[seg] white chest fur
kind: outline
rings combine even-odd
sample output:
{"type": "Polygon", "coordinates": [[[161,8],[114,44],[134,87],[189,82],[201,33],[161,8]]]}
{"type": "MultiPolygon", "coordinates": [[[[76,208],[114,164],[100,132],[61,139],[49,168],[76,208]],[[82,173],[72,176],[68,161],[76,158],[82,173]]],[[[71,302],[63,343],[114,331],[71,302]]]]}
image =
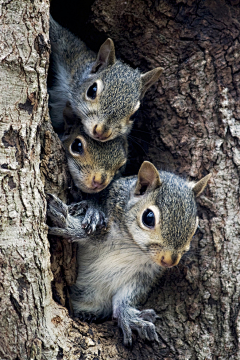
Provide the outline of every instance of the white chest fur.
{"type": "Polygon", "coordinates": [[[98,243],[92,243],[90,239],[86,244],[79,246],[78,255],[78,261],[79,265],[78,276],[76,286],[79,289],[80,297],[73,302],[74,312],[83,311],[93,313],[97,315],[103,314],[105,316],[112,312],[112,298],[118,291],[129,283],[133,283],[137,281],[142,277],[146,276],[149,278],[153,278],[158,268],[152,261],[146,252],[143,252],[135,242],[129,237],[127,233],[119,229],[116,224],[113,224],[111,230],[104,236],[100,238],[98,243]]]}

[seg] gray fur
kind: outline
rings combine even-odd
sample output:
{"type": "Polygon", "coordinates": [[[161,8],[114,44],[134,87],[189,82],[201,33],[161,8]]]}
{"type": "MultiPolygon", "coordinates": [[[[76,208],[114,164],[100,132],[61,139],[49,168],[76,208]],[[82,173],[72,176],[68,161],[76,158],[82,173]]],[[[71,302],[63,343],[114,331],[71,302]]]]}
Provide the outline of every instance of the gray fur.
{"type": "MultiPolygon", "coordinates": [[[[113,47],[107,63],[99,63],[99,57],[93,52],[89,50],[83,42],[61,26],[51,18],[50,21],[50,38],[52,51],[51,56],[51,69],[54,79],[53,84],[49,89],[49,96],[50,114],[54,128],[62,130],[64,123],[62,116],[63,110],[67,101],[70,101],[75,114],[80,117],[84,127],[84,131],[91,137],[95,138],[94,131],[95,125],[100,126],[103,133],[108,134],[100,141],[111,140],[122,134],[126,134],[130,131],[132,124],[130,117],[136,111],[139,106],[139,100],[148,87],[159,78],[163,69],[157,68],[141,76],[139,69],[134,70],[129,66],[115,59],[113,42],[110,40],[104,43],[113,47]],[[90,86],[96,81],[100,81],[104,88],[96,100],[92,102],[86,99],[86,93],[90,86]]],[[[103,45],[99,50],[104,53],[103,45]]]]}
{"type": "Polygon", "coordinates": [[[71,108],[69,105],[65,107],[63,114],[65,123],[65,130],[61,137],[62,142],[65,149],[69,168],[71,175],[76,186],[85,193],[91,193],[93,194],[103,190],[112,180],[118,173],[122,171],[127,159],[128,145],[126,136],[120,136],[105,143],[97,141],[88,136],[84,131],[81,123],[73,113],[71,108]],[[83,151],[81,154],[72,152],[71,147],[76,139],[80,139],[82,144],[83,151]],[[101,183],[100,187],[94,189],[93,182],[94,177],[97,177],[101,183]]]}
{"type": "Polygon", "coordinates": [[[152,184],[148,184],[152,190],[146,191],[141,195],[134,195],[137,183],[142,182],[146,185],[148,176],[145,177],[142,165],[138,177],[121,178],[115,181],[101,193],[100,205],[109,218],[107,229],[87,236],[85,233],[79,232],[83,216],[76,213],[74,221],[60,200],[54,197],[50,200],[48,213],[57,228],[50,228],[50,233],[56,234],[59,227],[59,235],[79,242],[78,259],[79,264],[77,281],[71,290],[72,303],[75,315],[84,313],[94,317],[103,317],[113,314],[122,330],[124,338],[124,344],[132,344],[132,330],[137,330],[140,337],[150,340],[158,340],[154,324],[156,317],[155,311],[151,309],[140,311],[134,307],[147,293],[159,274],[165,270],[155,260],[155,254],[151,247],[156,247],[157,251],[172,255],[169,266],[173,266],[176,261],[176,256],[181,256],[188,248],[196,227],[196,207],[194,193],[190,184],[175,175],[165,172],[159,172],[161,181],[152,189],[152,184]],[[139,216],[145,208],[157,209],[156,214],[159,214],[159,223],[154,230],[145,229],[139,222],[139,216]],[[59,208],[59,216],[58,216],[55,208],[59,208]],[[72,235],[74,225],[76,233],[72,235]],[[69,229],[69,236],[65,235],[69,229]],[[66,233],[61,232],[63,227],[66,233]]]}

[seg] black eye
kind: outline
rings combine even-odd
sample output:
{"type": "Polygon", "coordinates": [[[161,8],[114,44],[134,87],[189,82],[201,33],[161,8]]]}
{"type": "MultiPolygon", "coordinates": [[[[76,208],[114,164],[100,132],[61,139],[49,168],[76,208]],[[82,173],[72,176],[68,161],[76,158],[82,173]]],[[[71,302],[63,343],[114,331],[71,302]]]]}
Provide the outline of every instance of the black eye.
{"type": "Polygon", "coordinates": [[[97,94],[97,84],[95,81],[89,88],[87,92],[87,96],[92,99],[94,100],[96,98],[97,94]]]}
{"type": "Polygon", "coordinates": [[[83,154],[83,147],[82,143],[80,139],[75,139],[72,144],[71,146],[71,150],[76,153],[83,154]]]}
{"type": "Polygon", "coordinates": [[[154,228],[155,224],[155,216],[152,210],[148,209],[146,209],[143,214],[142,217],[142,221],[144,225],[150,228],[154,228]]]}

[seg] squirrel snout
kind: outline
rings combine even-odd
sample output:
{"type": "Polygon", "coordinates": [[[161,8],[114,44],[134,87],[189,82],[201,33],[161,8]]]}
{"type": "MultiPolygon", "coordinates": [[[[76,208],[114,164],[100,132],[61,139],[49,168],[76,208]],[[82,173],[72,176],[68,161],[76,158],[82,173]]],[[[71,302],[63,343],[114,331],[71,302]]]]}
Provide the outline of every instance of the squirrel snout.
{"type": "Polygon", "coordinates": [[[181,255],[179,254],[173,254],[169,251],[160,251],[159,253],[155,254],[154,259],[155,262],[159,265],[165,268],[169,268],[174,266],[178,264],[181,258],[181,255]]]}
{"type": "Polygon", "coordinates": [[[174,265],[172,260],[169,261],[168,259],[167,261],[163,255],[160,260],[160,265],[164,267],[170,267],[174,265]]]}
{"type": "Polygon", "coordinates": [[[103,189],[105,186],[105,181],[101,176],[100,174],[100,176],[96,175],[94,175],[92,179],[92,183],[91,184],[93,189],[103,189]]]}
{"type": "Polygon", "coordinates": [[[108,139],[109,139],[112,134],[112,131],[110,130],[106,130],[104,126],[102,125],[95,125],[93,129],[93,137],[98,140],[103,141],[104,141],[108,139]]]}

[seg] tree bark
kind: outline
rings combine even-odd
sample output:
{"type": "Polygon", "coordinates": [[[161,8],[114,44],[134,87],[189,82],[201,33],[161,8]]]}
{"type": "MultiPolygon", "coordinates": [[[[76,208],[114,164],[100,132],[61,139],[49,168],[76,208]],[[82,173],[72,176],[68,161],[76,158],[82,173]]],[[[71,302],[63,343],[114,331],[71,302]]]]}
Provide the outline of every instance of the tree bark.
{"type": "Polygon", "coordinates": [[[71,192],[72,185],[60,141],[53,131],[48,117],[46,84],[49,56],[48,24],[49,12],[47,0],[1,1],[0,10],[0,75],[0,117],[1,232],[0,237],[0,359],[117,359],[208,359],[239,359],[240,320],[239,315],[240,282],[239,273],[240,202],[239,185],[240,153],[240,89],[240,46],[239,42],[240,20],[239,0],[200,1],[182,0],[166,1],[134,0],[130,1],[102,0],[89,1],[87,11],[82,11],[83,2],[75,1],[52,1],[51,6],[56,20],[66,19],[64,25],[77,32],[95,51],[108,35],[114,40],[118,57],[145,72],[159,65],[165,69],[161,80],[147,92],[132,134],[130,159],[127,174],[136,173],[143,160],[150,160],[159,168],[172,171],[195,181],[210,172],[214,174],[207,189],[197,202],[201,228],[193,240],[191,250],[178,266],[168,271],[153,290],[144,308],[153,307],[160,317],[156,324],[161,343],[142,342],[135,334],[132,350],[122,346],[122,333],[112,321],[91,325],[72,319],[67,310],[67,285],[73,283],[76,270],[75,248],[57,239],[51,239],[51,249],[47,238],[45,191],[54,193],[67,203],[77,196],[71,192]],[[53,292],[51,287],[54,273],[53,292]],[[52,272],[50,263],[51,250],[52,272]],[[81,20],[78,28],[79,15],[81,20]]]}
{"type": "MultiPolygon", "coordinates": [[[[240,211],[239,203],[240,135],[239,89],[240,71],[240,46],[239,42],[240,16],[239,1],[154,1],[143,1],[135,0],[128,2],[97,0],[93,6],[92,22],[98,30],[113,38],[122,58],[145,70],[161,65],[165,70],[159,84],[149,90],[144,101],[142,117],[135,130],[148,129],[148,140],[147,155],[137,156],[138,160],[146,159],[154,162],[157,167],[175,171],[196,181],[210,171],[213,177],[204,196],[199,198],[200,231],[193,241],[191,251],[177,268],[170,270],[151,296],[146,307],[154,306],[160,317],[158,330],[165,346],[163,358],[194,359],[239,359],[239,297],[240,293],[239,274],[240,263],[239,259],[240,211]]],[[[154,356],[161,358],[161,350],[157,350],[154,356]]]]}

